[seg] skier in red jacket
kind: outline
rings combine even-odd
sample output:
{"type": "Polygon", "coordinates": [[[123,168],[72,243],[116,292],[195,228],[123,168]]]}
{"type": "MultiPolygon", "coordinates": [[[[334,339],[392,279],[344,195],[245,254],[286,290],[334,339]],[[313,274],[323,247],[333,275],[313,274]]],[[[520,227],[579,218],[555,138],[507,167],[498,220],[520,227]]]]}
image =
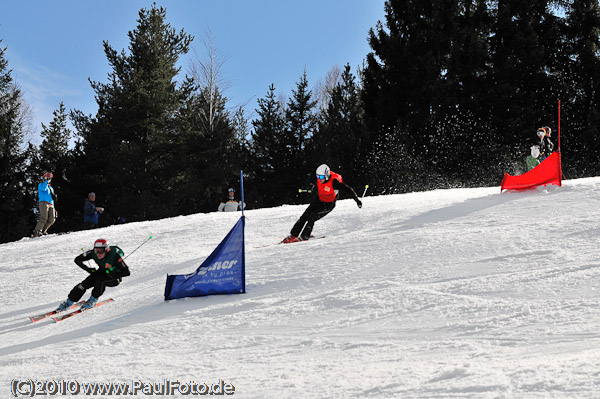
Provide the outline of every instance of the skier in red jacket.
{"type": "Polygon", "coordinates": [[[281,242],[288,243],[307,240],[311,237],[311,233],[315,222],[330,213],[334,208],[339,190],[344,191],[351,195],[356,202],[358,207],[362,208],[362,203],[353,188],[343,182],[342,176],[338,173],[332,172],[326,164],[322,164],[316,169],[317,185],[317,190],[313,193],[313,197],[309,206],[292,228],[291,234],[281,242]]]}

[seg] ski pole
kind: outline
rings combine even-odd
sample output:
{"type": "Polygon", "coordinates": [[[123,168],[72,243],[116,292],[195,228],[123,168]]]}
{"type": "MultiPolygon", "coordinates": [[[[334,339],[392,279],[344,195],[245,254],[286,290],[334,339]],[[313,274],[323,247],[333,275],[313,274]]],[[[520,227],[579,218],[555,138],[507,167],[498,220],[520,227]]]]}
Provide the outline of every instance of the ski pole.
{"type": "Polygon", "coordinates": [[[366,193],[369,186],[370,185],[365,185],[365,188],[361,198],[361,200],[363,199],[366,193]]]}
{"type": "Polygon", "coordinates": [[[152,239],[152,236],[148,236],[150,237],[147,239],[135,249],[128,255],[124,258],[123,259],[123,260],[127,259],[127,257],[134,253],[134,252],[151,239],[152,239]]]}

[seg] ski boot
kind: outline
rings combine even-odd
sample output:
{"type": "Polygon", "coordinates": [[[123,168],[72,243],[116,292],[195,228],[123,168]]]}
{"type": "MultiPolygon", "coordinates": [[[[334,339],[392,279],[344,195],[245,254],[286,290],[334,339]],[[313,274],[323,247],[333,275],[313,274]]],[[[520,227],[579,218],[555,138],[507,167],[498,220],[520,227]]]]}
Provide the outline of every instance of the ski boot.
{"type": "Polygon", "coordinates": [[[282,243],[286,244],[289,243],[298,242],[296,241],[301,241],[303,240],[299,237],[296,237],[292,235],[290,235],[283,239],[282,243]]]}
{"type": "Polygon", "coordinates": [[[57,310],[62,311],[64,311],[68,309],[72,306],[74,302],[68,298],[66,298],[68,299],[61,303],[57,309],[57,310]]]}
{"type": "Polygon", "coordinates": [[[311,235],[309,238],[301,237],[303,236],[296,237],[292,235],[287,236],[289,237],[283,238],[285,239],[281,242],[284,243],[284,244],[296,242],[306,241],[310,238],[314,238],[315,237],[311,235]]]}
{"type": "Polygon", "coordinates": [[[89,309],[93,308],[96,304],[97,300],[98,299],[90,295],[90,297],[81,307],[81,309],[89,309]]]}

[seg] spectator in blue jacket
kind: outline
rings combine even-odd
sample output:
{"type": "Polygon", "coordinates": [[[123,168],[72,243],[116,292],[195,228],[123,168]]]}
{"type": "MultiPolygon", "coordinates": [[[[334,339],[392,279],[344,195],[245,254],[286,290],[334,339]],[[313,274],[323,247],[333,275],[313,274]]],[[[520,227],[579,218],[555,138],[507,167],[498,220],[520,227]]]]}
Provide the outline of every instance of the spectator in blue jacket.
{"type": "Polygon", "coordinates": [[[54,175],[50,172],[46,172],[42,177],[42,182],[38,184],[39,212],[40,216],[33,233],[35,237],[46,235],[48,230],[54,223],[56,219],[55,200],[56,196],[50,182],[54,175]]]}
{"type": "Polygon", "coordinates": [[[94,192],[90,192],[84,202],[83,212],[84,214],[84,225],[85,229],[92,229],[98,227],[98,222],[99,214],[105,210],[101,207],[97,207],[95,204],[95,200],[96,196],[94,192]]]}

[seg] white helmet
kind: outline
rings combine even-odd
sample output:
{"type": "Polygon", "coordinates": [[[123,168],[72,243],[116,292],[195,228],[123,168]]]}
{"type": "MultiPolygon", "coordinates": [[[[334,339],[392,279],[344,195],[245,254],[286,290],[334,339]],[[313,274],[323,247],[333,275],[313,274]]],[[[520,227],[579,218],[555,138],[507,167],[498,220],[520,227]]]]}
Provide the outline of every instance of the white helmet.
{"type": "Polygon", "coordinates": [[[538,137],[542,138],[543,137],[546,135],[546,132],[545,128],[539,128],[536,133],[538,137]]]}
{"type": "Polygon", "coordinates": [[[318,179],[322,179],[327,180],[330,178],[330,169],[328,165],[324,164],[321,164],[316,170],[316,174],[318,179]]]}
{"type": "Polygon", "coordinates": [[[534,158],[538,158],[540,154],[539,146],[537,145],[533,145],[531,148],[531,156],[534,158]]]}

